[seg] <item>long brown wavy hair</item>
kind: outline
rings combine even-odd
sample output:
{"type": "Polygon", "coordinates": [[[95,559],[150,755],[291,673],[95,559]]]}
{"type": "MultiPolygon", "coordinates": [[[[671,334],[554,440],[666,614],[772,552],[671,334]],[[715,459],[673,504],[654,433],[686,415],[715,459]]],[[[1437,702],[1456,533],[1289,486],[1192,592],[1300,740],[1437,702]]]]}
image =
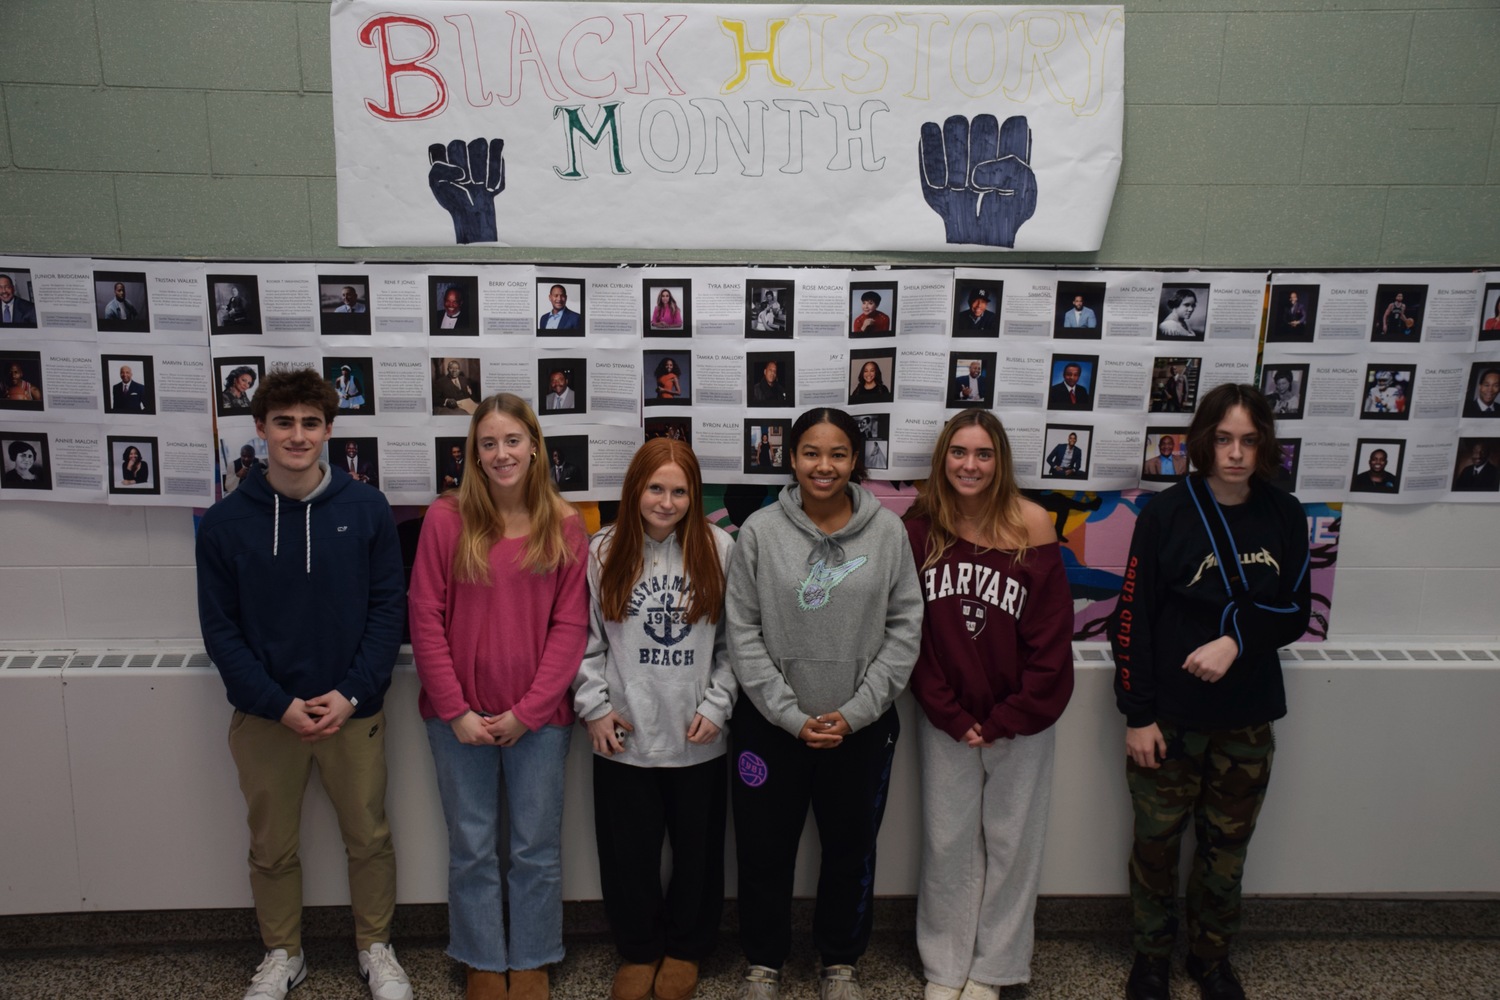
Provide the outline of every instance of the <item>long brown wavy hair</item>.
{"type": "Polygon", "coordinates": [[[549,573],[577,558],[565,542],[563,524],[575,510],[561,498],[546,471],[546,462],[539,457],[545,453],[545,443],[536,415],[525,400],[511,393],[499,393],[484,400],[472,414],[465,444],[467,471],[455,493],[463,528],[454,554],[453,574],[461,582],[489,585],[489,552],[504,535],[504,521],[490,493],[488,476],[482,471],[478,450],[478,427],[484,419],[495,412],[509,416],[523,426],[532,441],[531,461],[523,482],[525,503],[531,522],[522,563],[531,573],[549,573]]]}
{"type": "Polygon", "coordinates": [[[685,613],[688,624],[704,619],[717,624],[723,612],[725,587],[724,571],[709,523],[703,514],[701,470],[693,450],[682,442],[665,437],[650,439],[633,455],[622,484],[620,509],[609,544],[603,547],[598,589],[604,619],[619,622],[625,618],[631,592],[644,569],[644,527],[640,515],[640,501],[657,470],[668,464],[675,464],[683,471],[688,483],[688,511],[673,529],[684,556],[684,566],[690,589],[685,613]]]}
{"type": "Polygon", "coordinates": [[[996,457],[996,471],[980,515],[980,524],[986,536],[995,540],[999,548],[1014,552],[1017,561],[1023,560],[1029,546],[1029,533],[1022,511],[1022,498],[1015,480],[1012,449],[1001,421],[990,411],[970,408],[952,417],[943,428],[933,453],[929,478],[919,486],[918,496],[903,519],[926,518],[930,524],[925,558],[921,568],[925,570],[940,561],[959,536],[957,495],[946,474],[946,459],[953,438],[959,430],[972,426],[982,428],[990,438],[996,457]]]}

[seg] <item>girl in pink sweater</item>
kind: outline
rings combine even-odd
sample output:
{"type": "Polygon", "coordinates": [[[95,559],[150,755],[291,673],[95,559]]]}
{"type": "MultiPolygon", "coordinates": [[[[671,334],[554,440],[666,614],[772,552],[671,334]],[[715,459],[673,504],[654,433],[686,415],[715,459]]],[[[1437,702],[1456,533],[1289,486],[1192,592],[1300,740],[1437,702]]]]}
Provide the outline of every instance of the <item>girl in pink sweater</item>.
{"type": "Polygon", "coordinates": [[[449,838],[450,956],[468,967],[468,1000],[503,998],[518,1000],[545,1000],[548,994],[546,966],[562,959],[561,830],[564,767],[574,715],[568,691],[582,658],[588,630],[586,567],[588,537],[580,517],[557,493],[539,456],[547,453],[535,414],[522,398],[503,392],[482,402],[472,416],[464,453],[473,473],[431,505],[424,523],[409,592],[412,643],[422,690],[418,704],[427,726],[449,838]],[[513,918],[508,935],[502,919],[501,865],[497,850],[501,794],[508,805],[510,850],[506,889],[513,918]]]}

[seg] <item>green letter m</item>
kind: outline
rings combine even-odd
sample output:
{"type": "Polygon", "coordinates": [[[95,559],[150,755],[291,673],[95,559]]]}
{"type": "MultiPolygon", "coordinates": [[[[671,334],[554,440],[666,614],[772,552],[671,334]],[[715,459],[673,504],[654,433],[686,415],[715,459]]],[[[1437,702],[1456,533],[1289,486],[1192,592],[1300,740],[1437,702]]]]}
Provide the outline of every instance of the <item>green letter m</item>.
{"type": "Polygon", "coordinates": [[[580,138],[597,150],[608,133],[613,174],[628,174],[621,158],[617,111],[621,105],[616,103],[602,105],[602,116],[597,129],[590,130],[582,115],[582,106],[554,106],[554,119],[565,112],[567,121],[566,145],[568,150],[569,166],[567,171],[554,166],[554,170],[561,179],[583,179],[587,177],[579,165],[579,145],[575,138],[580,138]]]}

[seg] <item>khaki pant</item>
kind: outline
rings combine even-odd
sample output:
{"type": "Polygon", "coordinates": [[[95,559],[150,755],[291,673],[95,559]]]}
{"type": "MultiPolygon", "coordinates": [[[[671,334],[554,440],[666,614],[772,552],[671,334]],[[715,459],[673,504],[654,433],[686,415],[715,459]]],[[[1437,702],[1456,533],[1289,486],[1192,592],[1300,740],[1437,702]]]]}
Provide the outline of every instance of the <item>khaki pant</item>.
{"type": "Polygon", "coordinates": [[[372,943],[387,943],[395,905],[396,879],[394,852],[384,806],[387,772],[384,751],[384,713],[348,721],[334,737],[309,745],[280,723],[235,711],[227,737],[247,806],[251,840],[249,858],[251,887],[265,949],[285,948],[292,956],[301,952],[302,877],[298,851],[302,802],[314,760],[337,816],[348,859],[348,876],[358,948],[366,951],[372,943]]]}

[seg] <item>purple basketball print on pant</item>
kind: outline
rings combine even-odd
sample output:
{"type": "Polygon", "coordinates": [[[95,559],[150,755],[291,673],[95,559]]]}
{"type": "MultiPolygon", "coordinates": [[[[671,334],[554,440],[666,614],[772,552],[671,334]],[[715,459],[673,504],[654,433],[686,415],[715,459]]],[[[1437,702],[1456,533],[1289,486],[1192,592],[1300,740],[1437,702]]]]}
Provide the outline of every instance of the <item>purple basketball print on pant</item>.
{"type": "Polygon", "coordinates": [[[743,782],[750,787],[758,787],[764,784],[768,776],[767,766],[762,758],[752,752],[746,751],[740,754],[737,763],[738,774],[743,782]]]}

